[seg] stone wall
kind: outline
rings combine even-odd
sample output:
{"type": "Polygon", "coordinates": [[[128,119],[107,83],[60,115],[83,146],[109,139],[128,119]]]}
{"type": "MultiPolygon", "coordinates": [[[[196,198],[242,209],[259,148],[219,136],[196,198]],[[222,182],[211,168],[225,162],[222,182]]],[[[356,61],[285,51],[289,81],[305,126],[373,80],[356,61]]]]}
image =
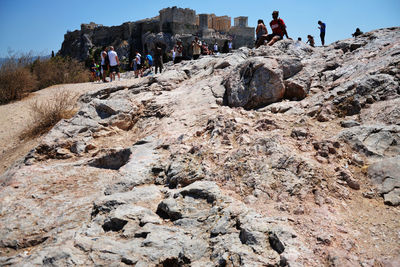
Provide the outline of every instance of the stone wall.
{"type": "MultiPolygon", "coordinates": [[[[231,17],[227,16],[217,16],[214,14],[201,14],[197,16],[195,10],[174,7],[163,9],[159,11],[159,16],[134,22],[128,22],[118,26],[107,27],[93,22],[81,25],[81,29],[65,34],[61,50],[59,52],[60,55],[73,57],[79,60],[86,60],[88,56],[99,50],[103,46],[113,46],[121,59],[126,58],[127,62],[131,60],[136,49],[143,52],[151,51],[153,44],[153,40],[158,40],[165,44],[168,49],[172,49],[172,47],[178,39],[190,42],[196,35],[210,42],[223,42],[233,36],[233,43],[235,48],[242,46],[252,47],[254,43],[254,28],[247,27],[247,17],[239,17],[235,18],[235,26],[231,28],[231,17]]],[[[190,47],[190,43],[186,44],[190,47]]]]}
{"type": "Polygon", "coordinates": [[[160,23],[162,24],[174,22],[172,23],[181,23],[193,25],[196,25],[196,13],[194,10],[186,8],[187,9],[178,8],[175,6],[171,8],[165,8],[159,11],[160,17],[160,23]]]}
{"type": "Polygon", "coordinates": [[[234,26],[237,27],[248,27],[248,17],[242,16],[234,18],[234,26]]]}
{"type": "Polygon", "coordinates": [[[228,32],[231,37],[232,35],[232,40],[234,48],[238,48],[243,46],[252,47],[253,47],[255,40],[254,33],[256,28],[252,27],[237,27],[235,26],[230,28],[229,32],[228,32]]]}
{"type": "Polygon", "coordinates": [[[231,17],[227,16],[216,16],[212,18],[212,24],[211,28],[221,32],[228,32],[231,27],[231,17]]]}
{"type": "Polygon", "coordinates": [[[173,34],[191,34],[197,31],[198,27],[196,23],[196,14],[195,10],[178,8],[175,6],[171,8],[166,8],[159,11],[159,19],[160,27],[158,31],[173,34]]]}

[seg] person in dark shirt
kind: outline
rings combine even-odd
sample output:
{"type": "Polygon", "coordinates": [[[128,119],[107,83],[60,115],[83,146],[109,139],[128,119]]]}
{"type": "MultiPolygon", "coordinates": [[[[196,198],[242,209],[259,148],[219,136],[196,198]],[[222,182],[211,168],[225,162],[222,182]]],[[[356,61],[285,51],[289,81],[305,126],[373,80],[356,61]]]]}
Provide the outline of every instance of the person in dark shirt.
{"type": "Polygon", "coordinates": [[[163,67],[163,60],[164,46],[162,43],[158,42],[156,42],[154,48],[153,53],[154,57],[155,73],[156,75],[158,69],[161,74],[163,67]]]}
{"type": "Polygon", "coordinates": [[[320,35],[322,46],[324,46],[325,42],[325,38],[326,24],[319,20],[318,23],[320,25],[319,27],[320,31],[320,35]]]}
{"type": "Polygon", "coordinates": [[[279,11],[273,11],[272,15],[273,19],[270,23],[270,26],[272,30],[272,34],[269,34],[267,38],[268,44],[268,45],[272,46],[276,41],[282,40],[285,35],[288,39],[290,39],[288,35],[286,30],[286,26],[284,22],[280,17],[279,19],[279,11]]]}
{"type": "Polygon", "coordinates": [[[356,37],[363,34],[363,32],[358,28],[356,28],[356,31],[351,35],[354,37],[356,37]]]}

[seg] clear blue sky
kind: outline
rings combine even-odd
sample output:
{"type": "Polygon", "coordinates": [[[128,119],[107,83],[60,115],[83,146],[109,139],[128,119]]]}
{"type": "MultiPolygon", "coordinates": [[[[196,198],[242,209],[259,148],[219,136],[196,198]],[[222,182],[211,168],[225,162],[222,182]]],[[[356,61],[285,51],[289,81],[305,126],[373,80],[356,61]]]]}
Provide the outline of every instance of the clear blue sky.
{"type": "Polygon", "coordinates": [[[258,19],[263,19],[267,24],[271,19],[272,10],[280,10],[280,16],[286,23],[289,36],[293,38],[301,37],[305,40],[308,33],[316,37],[316,44],[320,45],[317,21],[321,20],[327,24],[326,43],[330,43],[337,40],[349,38],[358,26],[363,32],[386,27],[400,26],[400,0],[319,0],[287,0],[283,1],[273,0],[256,0],[252,1],[240,0],[210,0],[188,1],[177,0],[173,1],[163,0],[130,0],[110,1],[96,0],[92,1],[74,0],[0,0],[0,57],[6,56],[9,50],[25,53],[31,51],[36,54],[49,55],[53,49],[56,53],[61,47],[65,32],[80,29],[80,24],[93,22],[107,26],[119,25],[128,21],[134,21],[158,15],[158,11],[163,8],[175,6],[194,9],[197,14],[204,13],[214,13],[219,16],[226,15],[233,17],[244,16],[249,16],[249,26],[255,26],[258,19]]]}

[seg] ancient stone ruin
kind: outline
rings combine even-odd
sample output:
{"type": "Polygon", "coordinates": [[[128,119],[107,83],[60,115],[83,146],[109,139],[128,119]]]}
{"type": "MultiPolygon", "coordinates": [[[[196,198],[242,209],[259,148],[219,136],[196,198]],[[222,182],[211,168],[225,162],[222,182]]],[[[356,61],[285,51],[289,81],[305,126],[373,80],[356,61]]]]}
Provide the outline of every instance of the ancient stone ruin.
{"type": "Polygon", "coordinates": [[[159,16],[134,22],[126,22],[119,26],[115,26],[109,27],[93,23],[81,25],[81,30],[76,30],[65,34],[63,43],[59,54],[76,58],[80,60],[84,60],[104,46],[113,46],[121,59],[130,62],[136,50],[143,52],[149,51],[153,48],[156,41],[160,41],[166,45],[166,52],[170,51],[173,47],[177,40],[182,40],[184,47],[184,57],[190,57],[192,53],[190,46],[191,41],[197,36],[210,45],[216,42],[221,48],[226,40],[231,40],[235,49],[243,46],[252,47],[254,43],[254,35],[255,29],[252,27],[248,27],[247,17],[240,17],[234,18],[234,26],[231,26],[231,17],[227,16],[217,16],[214,14],[198,14],[192,9],[184,9],[176,7],[171,7],[159,10],[159,16]]]}

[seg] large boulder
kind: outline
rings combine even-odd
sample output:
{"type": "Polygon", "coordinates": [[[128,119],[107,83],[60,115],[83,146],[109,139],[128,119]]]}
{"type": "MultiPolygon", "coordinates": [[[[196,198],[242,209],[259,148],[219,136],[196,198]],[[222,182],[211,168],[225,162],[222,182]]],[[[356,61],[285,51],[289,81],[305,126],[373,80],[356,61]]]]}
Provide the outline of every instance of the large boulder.
{"type": "Polygon", "coordinates": [[[379,193],[383,195],[385,200],[386,204],[395,206],[400,205],[400,156],[396,156],[398,157],[386,158],[369,166],[368,171],[368,175],[373,182],[378,186],[379,193]]]}
{"type": "Polygon", "coordinates": [[[259,57],[255,57],[245,61],[239,65],[232,71],[224,82],[226,90],[225,96],[226,104],[232,107],[243,107],[246,109],[252,109],[261,107],[278,101],[282,99],[285,92],[285,88],[283,80],[283,72],[281,66],[275,59],[259,57]]]}

